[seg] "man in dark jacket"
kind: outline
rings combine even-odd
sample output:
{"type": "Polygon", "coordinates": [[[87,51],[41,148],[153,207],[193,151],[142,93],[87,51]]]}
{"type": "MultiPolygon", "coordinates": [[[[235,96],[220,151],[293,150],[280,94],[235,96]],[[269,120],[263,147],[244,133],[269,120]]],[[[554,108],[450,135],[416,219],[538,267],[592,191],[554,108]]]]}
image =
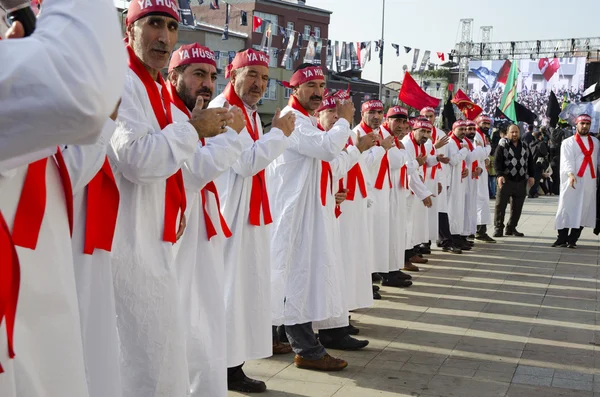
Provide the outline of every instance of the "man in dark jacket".
{"type": "Polygon", "coordinates": [[[494,237],[503,237],[504,222],[506,208],[510,199],[511,205],[510,217],[505,229],[504,234],[520,237],[525,236],[516,230],[528,189],[534,182],[534,178],[529,176],[534,174],[534,162],[528,146],[520,141],[520,131],[517,125],[511,124],[508,129],[506,140],[501,140],[496,150],[494,163],[497,174],[498,188],[495,207],[495,230],[494,237]]]}
{"type": "Polygon", "coordinates": [[[529,191],[528,198],[535,198],[540,197],[538,193],[542,176],[542,174],[548,165],[547,161],[548,151],[548,147],[543,136],[539,131],[535,131],[533,134],[534,141],[529,145],[534,164],[534,171],[533,175],[534,179],[534,183],[529,191]]]}

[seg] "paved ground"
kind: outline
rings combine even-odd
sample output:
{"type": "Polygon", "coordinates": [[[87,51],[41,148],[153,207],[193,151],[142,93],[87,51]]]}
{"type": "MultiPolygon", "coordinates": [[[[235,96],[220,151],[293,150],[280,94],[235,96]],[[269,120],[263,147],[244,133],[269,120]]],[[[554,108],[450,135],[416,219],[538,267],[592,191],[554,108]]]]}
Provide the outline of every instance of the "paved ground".
{"type": "MultiPolygon", "coordinates": [[[[340,373],[322,373],[298,369],[292,365],[293,354],[246,363],[248,375],[267,381],[270,396],[293,397],[449,396],[468,397],[504,396],[513,397],[600,397],[600,318],[598,314],[598,238],[589,230],[585,230],[577,250],[550,248],[555,238],[553,224],[557,198],[542,198],[527,201],[519,228],[526,238],[504,238],[494,245],[479,245],[474,251],[461,255],[444,254],[436,250],[420,273],[414,277],[415,285],[405,290],[382,287],[383,299],[369,309],[351,314],[355,325],[361,329],[360,337],[370,340],[370,346],[359,352],[329,351],[335,356],[340,356],[349,361],[349,367],[340,373]]],[[[242,395],[230,392],[230,397],[242,395]]]]}

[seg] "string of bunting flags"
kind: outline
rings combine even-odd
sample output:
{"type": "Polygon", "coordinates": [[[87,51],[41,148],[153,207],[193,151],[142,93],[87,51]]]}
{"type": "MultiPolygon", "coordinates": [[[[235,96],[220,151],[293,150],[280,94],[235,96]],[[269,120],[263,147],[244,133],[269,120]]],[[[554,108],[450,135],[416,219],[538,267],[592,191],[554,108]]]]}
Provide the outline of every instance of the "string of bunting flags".
{"type": "MultiPolygon", "coordinates": [[[[356,42],[333,40],[326,38],[316,37],[314,30],[307,35],[303,32],[293,30],[253,14],[252,21],[252,32],[263,32],[260,49],[279,60],[279,55],[283,53],[281,60],[278,64],[284,68],[290,58],[294,61],[299,60],[301,50],[306,50],[303,62],[322,65],[322,47],[326,47],[326,65],[328,69],[340,72],[363,69],[372,58],[372,50],[378,53],[380,61],[383,57],[384,47],[384,40],[377,40],[356,42]],[[282,48],[272,48],[272,34],[275,29],[282,37],[282,48]]],[[[430,64],[431,51],[425,49],[419,66],[420,49],[406,46],[402,46],[406,55],[413,51],[413,61],[410,69],[411,73],[422,73],[430,64]]],[[[225,22],[222,40],[228,40],[231,9],[239,11],[240,26],[248,26],[248,16],[247,12],[225,1],[221,0],[221,3],[225,4],[225,22]]],[[[182,23],[191,25],[195,24],[190,5],[190,0],[179,0],[182,23]]],[[[211,10],[221,10],[220,0],[210,0],[209,6],[211,10]]],[[[445,62],[448,55],[448,60],[452,60],[450,53],[436,52],[437,57],[441,62],[445,62]]],[[[396,56],[400,56],[400,44],[391,43],[391,47],[395,50],[396,56]]],[[[230,61],[233,59],[231,51],[227,53],[230,61]]],[[[205,0],[195,0],[200,4],[204,4],[205,0]]],[[[216,56],[221,57],[218,50],[216,56]]]]}

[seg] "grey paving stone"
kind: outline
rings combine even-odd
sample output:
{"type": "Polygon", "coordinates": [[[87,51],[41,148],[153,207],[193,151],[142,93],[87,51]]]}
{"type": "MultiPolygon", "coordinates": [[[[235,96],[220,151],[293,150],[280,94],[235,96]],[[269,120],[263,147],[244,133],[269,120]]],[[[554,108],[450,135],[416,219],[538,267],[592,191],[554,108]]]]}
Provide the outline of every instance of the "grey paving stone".
{"type": "Polygon", "coordinates": [[[593,382],[589,381],[581,381],[577,380],[569,379],[554,378],[552,382],[552,387],[558,387],[567,389],[582,390],[591,392],[593,389],[593,382]]]}
{"type": "Polygon", "coordinates": [[[552,377],[544,377],[528,375],[523,375],[519,374],[512,377],[512,383],[531,385],[540,386],[550,386],[552,383],[552,377]]]}
{"type": "Polygon", "coordinates": [[[519,365],[516,369],[515,375],[525,375],[539,377],[548,377],[552,378],[554,374],[554,369],[548,368],[528,366],[523,365],[519,365]]]}

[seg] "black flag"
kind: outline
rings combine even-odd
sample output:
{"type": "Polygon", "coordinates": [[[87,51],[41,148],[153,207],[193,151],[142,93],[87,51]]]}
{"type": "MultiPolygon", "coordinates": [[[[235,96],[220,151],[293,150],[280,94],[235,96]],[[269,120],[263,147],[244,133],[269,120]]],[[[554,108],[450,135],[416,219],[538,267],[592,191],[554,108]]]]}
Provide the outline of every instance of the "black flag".
{"type": "Polygon", "coordinates": [[[555,127],[558,123],[559,119],[559,115],[561,111],[561,107],[555,94],[552,90],[549,98],[546,115],[550,120],[550,127],[555,127]]]}
{"type": "Polygon", "coordinates": [[[449,97],[444,106],[442,113],[444,128],[448,131],[452,130],[453,125],[456,120],[456,116],[454,111],[454,107],[451,101],[452,99],[452,94],[450,91],[449,97]]]}
{"type": "Polygon", "coordinates": [[[399,52],[400,46],[397,44],[392,43],[392,47],[396,50],[396,56],[399,56],[399,52]]]}
{"type": "Polygon", "coordinates": [[[525,122],[528,124],[532,125],[537,118],[537,115],[528,109],[526,107],[515,101],[514,102],[515,108],[517,121],[525,122]]]}

